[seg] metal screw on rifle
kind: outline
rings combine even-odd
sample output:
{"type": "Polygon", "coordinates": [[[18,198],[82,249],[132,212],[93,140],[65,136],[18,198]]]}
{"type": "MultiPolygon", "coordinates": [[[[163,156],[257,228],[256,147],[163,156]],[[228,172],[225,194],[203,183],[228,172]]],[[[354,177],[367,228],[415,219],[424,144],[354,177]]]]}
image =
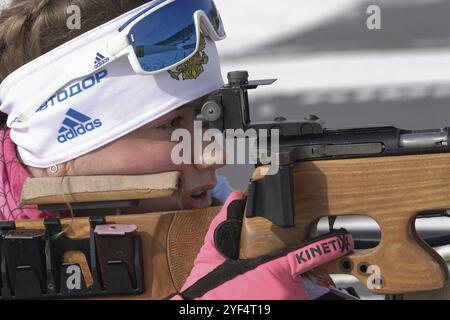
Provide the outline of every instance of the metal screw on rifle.
{"type": "Polygon", "coordinates": [[[211,101],[207,101],[203,106],[201,112],[202,113],[197,116],[197,120],[212,122],[216,121],[220,118],[222,114],[222,110],[220,106],[215,102],[211,101]]]}
{"type": "Polygon", "coordinates": [[[350,260],[346,258],[347,259],[343,259],[340,264],[341,265],[341,269],[345,272],[351,272],[353,268],[353,262],[350,260]]]}

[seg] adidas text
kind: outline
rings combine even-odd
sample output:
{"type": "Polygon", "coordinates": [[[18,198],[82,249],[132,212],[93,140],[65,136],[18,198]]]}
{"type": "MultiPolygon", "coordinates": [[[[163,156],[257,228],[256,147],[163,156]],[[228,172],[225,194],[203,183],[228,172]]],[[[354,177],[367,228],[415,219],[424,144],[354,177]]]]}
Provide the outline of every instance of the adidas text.
{"type": "Polygon", "coordinates": [[[63,134],[59,135],[58,138],[58,142],[62,143],[66,143],[66,142],[74,139],[85,134],[98,128],[102,126],[102,123],[100,119],[96,119],[92,121],[84,124],[80,124],[77,128],[72,128],[63,134]]]}

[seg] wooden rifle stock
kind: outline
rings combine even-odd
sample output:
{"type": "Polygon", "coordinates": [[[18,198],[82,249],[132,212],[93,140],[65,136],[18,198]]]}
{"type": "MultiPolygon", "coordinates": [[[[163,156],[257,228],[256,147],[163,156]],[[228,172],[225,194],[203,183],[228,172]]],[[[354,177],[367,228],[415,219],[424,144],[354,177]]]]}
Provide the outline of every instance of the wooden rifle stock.
{"type": "MultiPolygon", "coordinates": [[[[365,215],[373,219],[379,224],[382,235],[380,243],[376,248],[360,251],[322,267],[322,272],[352,274],[368,286],[372,275],[362,272],[363,267],[378,266],[383,280],[380,288],[371,290],[376,293],[400,293],[425,291],[442,288],[448,278],[447,265],[437,253],[417,236],[414,226],[414,216],[425,211],[450,208],[450,153],[437,154],[333,160],[307,161],[296,164],[294,170],[295,226],[291,228],[280,228],[263,218],[244,218],[241,240],[241,258],[249,258],[265,254],[286,245],[304,241],[320,218],[328,216],[365,215]]],[[[116,297],[132,299],[162,299],[180,290],[192,268],[212,219],[218,214],[220,206],[206,209],[106,217],[106,223],[136,224],[142,240],[145,276],[145,293],[137,296],[116,297]]],[[[171,182],[161,186],[149,184],[144,197],[140,182],[133,187],[121,185],[132,192],[125,193],[127,200],[134,193],[133,198],[153,197],[170,196],[176,191],[176,179],[167,176],[171,182]]],[[[89,237],[89,218],[75,218],[73,222],[69,219],[62,219],[62,225],[73,224],[67,236],[77,239],[89,237]]],[[[112,194],[86,190],[86,180],[81,180],[79,184],[71,185],[71,191],[78,190],[78,199],[107,201],[112,194]]],[[[55,200],[37,187],[49,185],[36,182],[36,188],[29,195],[30,203],[37,203],[46,196],[44,203],[55,203],[67,198],[57,194],[55,200]]],[[[16,228],[43,229],[43,221],[17,221],[16,228]]],[[[253,179],[263,179],[267,167],[258,167],[254,173],[253,179]]],[[[78,259],[70,252],[64,259],[72,263],[78,259]]],[[[121,191],[115,188],[114,200],[121,191]]],[[[87,280],[89,269],[82,270],[87,280]]],[[[62,184],[55,180],[57,186],[62,184]]]]}
{"type": "MultiPolygon", "coordinates": [[[[165,212],[135,214],[116,216],[114,208],[105,218],[107,224],[135,224],[141,240],[143,259],[144,281],[145,293],[138,295],[116,296],[107,296],[107,299],[163,299],[179,291],[193,268],[194,260],[204,242],[204,238],[213,219],[222,207],[211,207],[206,209],[165,212]]],[[[22,193],[22,202],[28,204],[61,204],[67,201],[73,204],[81,202],[89,202],[170,197],[177,191],[179,175],[178,171],[158,174],[118,176],[69,177],[61,178],[35,178],[27,180],[22,193]]],[[[90,237],[90,225],[88,217],[77,217],[73,219],[61,219],[62,229],[68,231],[64,234],[71,239],[85,239],[90,237]]],[[[79,264],[87,287],[92,283],[92,275],[87,261],[89,257],[78,251],[71,251],[64,254],[64,262],[79,264]]],[[[31,229],[44,231],[44,220],[22,220],[15,223],[17,229],[31,229]]]]}
{"type": "MultiPolygon", "coordinates": [[[[320,218],[330,216],[365,215],[376,221],[381,229],[381,240],[376,248],[358,251],[346,257],[322,267],[323,271],[332,274],[350,273],[369,287],[374,293],[391,294],[430,290],[442,288],[448,279],[448,268],[444,260],[430,247],[418,237],[414,226],[415,216],[424,211],[445,209],[450,208],[450,153],[435,154],[311,161],[301,162],[294,167],[295,226],[291,228],[280,228],[264,218],[245,218],[243,225],[241,239],[241,258],[250,258],[264,254],[287,245],[304,241],[320,218]],[[368,266],[377,266],[381,272],[382,282],[380,287],[371,286],[372,275],[365,272],[368,266]]],[[[263,179],[268,167],[258,167],[252,179],[263,179]]]]}

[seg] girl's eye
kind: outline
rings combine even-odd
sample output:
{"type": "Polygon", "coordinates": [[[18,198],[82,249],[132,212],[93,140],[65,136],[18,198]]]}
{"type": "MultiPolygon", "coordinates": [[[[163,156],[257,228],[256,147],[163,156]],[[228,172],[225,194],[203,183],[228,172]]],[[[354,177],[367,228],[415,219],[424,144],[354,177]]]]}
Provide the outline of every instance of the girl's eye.
{"type": "Polygon", "coordinates": [[[182,119],[181,117],[177,117],[167,122],[159,127],[158,127],[159,129],[168,130],[176,128],[180,126],[181,124],[182,119]]]}

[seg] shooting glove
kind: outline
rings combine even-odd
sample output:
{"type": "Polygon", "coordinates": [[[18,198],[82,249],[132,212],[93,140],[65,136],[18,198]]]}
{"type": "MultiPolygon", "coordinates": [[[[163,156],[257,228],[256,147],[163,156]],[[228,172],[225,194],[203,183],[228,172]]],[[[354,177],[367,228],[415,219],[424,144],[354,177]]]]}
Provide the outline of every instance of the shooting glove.
{"type": "Polygon", "coordinates": [[[303,285],[301,274],[348,254],[353,250],[353,241],[350,234],[344,230],[336,231],[319,237],[298,245],[290,246],[260,257],[243,260],[239,259],[239,242],[245,202],[243,194],[239,192],[234,192],[229,196],[222,209],[212,222],[204,243],[194,263],[194,267],[180,293],[171,298],[175,300],[189,299],[210,300],[249,300],[264,300],[268,299],[279,300],[299,300],[308,299],[308,295],[303,285]]]}

